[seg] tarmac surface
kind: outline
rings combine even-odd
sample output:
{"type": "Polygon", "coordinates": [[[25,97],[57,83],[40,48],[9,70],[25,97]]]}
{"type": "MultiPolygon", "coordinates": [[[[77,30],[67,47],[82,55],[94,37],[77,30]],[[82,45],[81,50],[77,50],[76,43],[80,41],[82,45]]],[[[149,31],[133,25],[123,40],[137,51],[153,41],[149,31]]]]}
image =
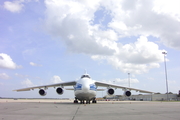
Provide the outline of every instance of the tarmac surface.
{"type": "Polygon", "coordinates": [[[97,104],[74,104],[72,100],[18,100],[0,99],[0,120],[110,120],[138,120],[142,119],[147,120],[180,120],[180,102],[153,102],[137,101],[139,102],[133,101],[100,101],[99,100],[97,104]]]}

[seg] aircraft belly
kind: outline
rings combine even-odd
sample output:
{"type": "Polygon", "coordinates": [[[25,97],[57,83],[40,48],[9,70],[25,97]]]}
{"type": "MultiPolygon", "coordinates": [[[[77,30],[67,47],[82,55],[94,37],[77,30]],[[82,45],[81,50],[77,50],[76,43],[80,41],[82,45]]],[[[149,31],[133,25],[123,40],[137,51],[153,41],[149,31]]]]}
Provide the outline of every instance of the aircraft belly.
{"type": "Polygon", "coordinates": [[[75,90],[75,95],[77,99],[82,100],[91,100],[96,97],[96,91],[93,91],[91,90],[87,92],[83,92],[82,90],[77,90],[76,92],[75,90]]]}

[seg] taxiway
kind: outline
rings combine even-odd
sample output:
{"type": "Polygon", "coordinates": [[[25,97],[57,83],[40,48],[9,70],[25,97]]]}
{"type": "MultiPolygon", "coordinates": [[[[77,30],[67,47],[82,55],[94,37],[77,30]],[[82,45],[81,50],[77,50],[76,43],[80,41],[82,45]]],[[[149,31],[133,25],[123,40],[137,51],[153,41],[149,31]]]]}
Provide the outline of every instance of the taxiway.
{"type": "Polygon", "coordinates": [[[93,120],[91,119],[100,120],[110,120],[108,119],[115,120],[132,120],[130,119],[137,120],[143,119],[150,120],[160,119],[167,120],[179,120],[180,106],[180,102],[145,102],[141,101],[137,102],[127,101],[100,101],[99,100],[97,104],[77,104],[71,103],[74,101],[68,100],[18,100],[0,99],[0,120],[93,120]]]}

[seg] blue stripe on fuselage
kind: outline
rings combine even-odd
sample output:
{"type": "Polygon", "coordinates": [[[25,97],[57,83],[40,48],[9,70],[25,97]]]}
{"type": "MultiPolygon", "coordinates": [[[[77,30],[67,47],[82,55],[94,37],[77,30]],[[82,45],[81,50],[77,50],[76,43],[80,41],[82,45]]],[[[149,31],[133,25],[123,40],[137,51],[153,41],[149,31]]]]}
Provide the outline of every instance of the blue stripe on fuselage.
{"type": "MultiPolygon", "coordinates": [[[[82,90],[82,84],[77,83],[75,87],[74,88],[75,92],[77,90],[82,90]]],[[[96,91],[97,89],[96,85],[94,84],[90,84],[89,86],[91,87],[88,89],[96,91]]]]}
{"type": "Polygon", "coordinates": [[[77,90],[82,90],[82,84],[77,83],[75,87],[74,88],[75,92],[77,90]]]}
{"type": "Polygon", "coordinates": [[[94,84],[90,84],[90,90],[92,90],[96,91],[97,89],[96,85],[94,84]]]}

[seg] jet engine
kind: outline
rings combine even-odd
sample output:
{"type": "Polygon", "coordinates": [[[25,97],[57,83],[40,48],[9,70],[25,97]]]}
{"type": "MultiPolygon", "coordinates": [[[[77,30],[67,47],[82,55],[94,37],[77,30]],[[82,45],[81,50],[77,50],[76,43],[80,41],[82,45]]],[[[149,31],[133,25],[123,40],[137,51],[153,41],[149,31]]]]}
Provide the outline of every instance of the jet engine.
{"type": "Polygon", "coordinates": [[[108,96],[109,95],[113,95],[115,91],[113,90],[115,89],[109,88],[107,91],[108,96]]]}
{"type": "Polygon", "coordinates": [[[64,91],[61,87],[58,87],[56,90],[57,94],[62,95],[64,91]]]}
{"type": "Polygon", "coordinates": [[[41,96],[45,96],[47,93],[44,89],[41,89],[40,88],[39,93],[41,96]]]}
{"type": "Polygon", "coordinates": [[[124,92],[124,95],[127,97],[131,96],[131,92],[127,90],[127,91],[124,92]]]}

